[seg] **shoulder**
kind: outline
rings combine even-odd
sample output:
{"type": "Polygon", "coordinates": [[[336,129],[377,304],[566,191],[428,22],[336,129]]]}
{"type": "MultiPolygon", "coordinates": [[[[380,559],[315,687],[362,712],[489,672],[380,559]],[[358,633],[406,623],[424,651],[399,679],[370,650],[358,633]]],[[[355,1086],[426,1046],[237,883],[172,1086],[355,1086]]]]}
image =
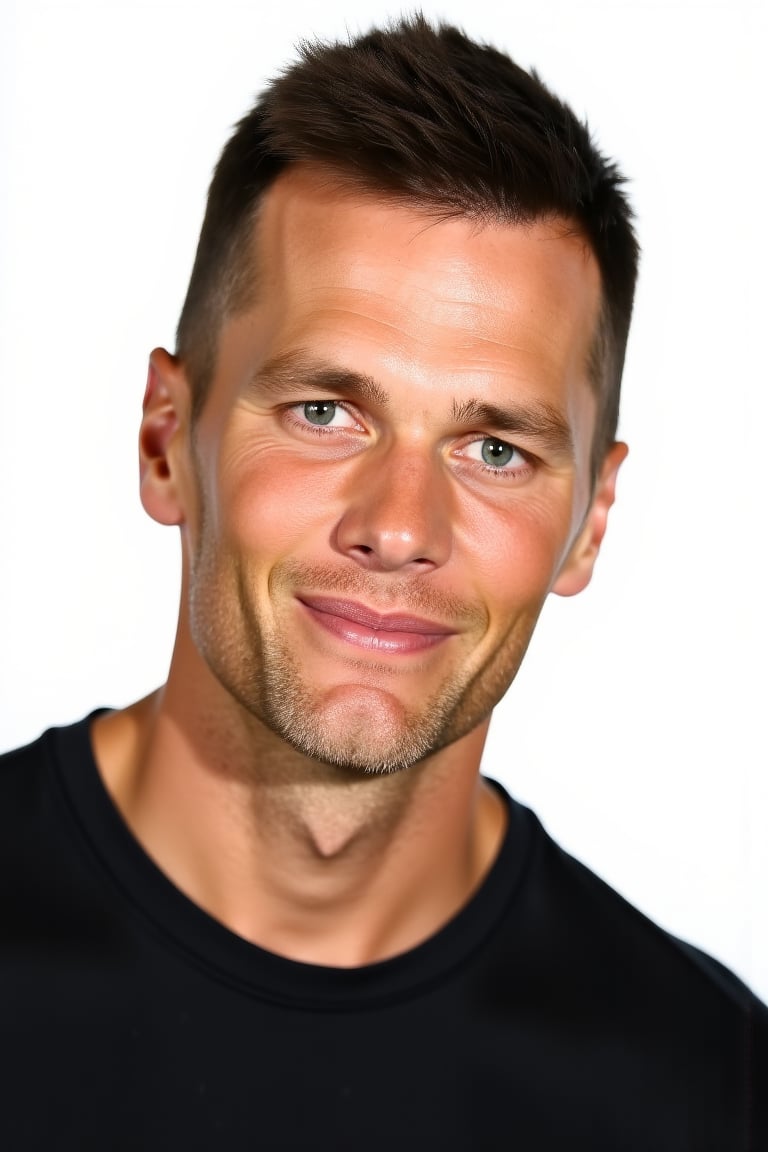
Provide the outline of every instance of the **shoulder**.
{"type": "Polygon", "coordinates": [[[61,782],[83,774],[92,762],[89,733],[92,715],[72,725],[48,729],[33,741],[21,747],[0,754],[0,860],[35,858],[35,853],[47,853],[51,846],[51,838],[58,839],[68,818],[63,808],[70,808],[61,782]]]}
{"type": "Polygon", "coordinates": [[[768,1009],[734,973],[712,957],[663,929],[553,840],[533,815],[528,814],[534,830],[524,881],[511,899],[498,946],[488,951],[483,983],[498,1012],[508,1019],[530,1021],[530,1045],[542,1045],[542,1021],[546,1022],[552,1050],[545,1053],[550,1064],[566,1048],[580,1051],[584,1066],[596,1070],[614,1085],[615,1099],[625,1094],[628,1108],[636,1100],[666,1100],[672,1113],[684,1102],[700,1101],[703,1114],[719,1118],[702,1147],[728,1147],[726,1118],[736,1118],[753,1132],[750,1147],[768,1147],[768,1009]]]}
{"type": "Polygon", "coordinates": [[[31,742],[18,748],[0,754],[0,821],[9,820],[17,821],[21,812],[29,808],[39,793],[42,780],[51,766],[53,730],[48,730],[31,742]]]}
{"type": "MultiPolygon", "coordinates": [[[[766,1033],[767,1009],[735,974],[712,957],[662,928],[591,870],[556,843],[533,814],[523,808],[533,830],[524,881],[517,889],[507,915],[503,964],[509,963],[546,997],[566,995],[575,1012],[591,1019],[622,1020],[628,1028],[654,1025],[654,1029],[689,1029],[694,1020],[692,1034],[708,1028],[728,1034],[734,1044],[751,1032],[766,1033]]],[[[521,808],[511,800],[512,810],[521,808]]]]}
{"type": "Polygon", "coordinates": [[[765,1054],[768,1043],[768,1009],[739,977],[714,957],[661,927],[582,863],[563,850],[542,829],[541,872],[551,893],[550,915],[558,917],[558,927],[550,926],[564,947],[567,936],[570,963],[590,1002],[610,1011],[623,1011],[628,1022],[640,1027],[647,1025],[691,1038],[698,1036],[703,1044],[742,1057],[752,1076],[759,1065],[765,1075],[765,1054]]]}
{"type": "Polygon", "coordinates": [[[656,972],[658,980],[678,980],[690,989],[706,989],[713,997],[741,1005],[746,1004],[751,996],[747,988],[728,968],[700,949],[682,940],[663,928],[583,863],[562,848],[542,828],[541,837],[541,874],[544,883],[554,894],[560,915],[565,915],[572,931],[578,930],[577,951],[588,957],[598,951],[625,976],[633,975],[651,983],[656,972]]]}

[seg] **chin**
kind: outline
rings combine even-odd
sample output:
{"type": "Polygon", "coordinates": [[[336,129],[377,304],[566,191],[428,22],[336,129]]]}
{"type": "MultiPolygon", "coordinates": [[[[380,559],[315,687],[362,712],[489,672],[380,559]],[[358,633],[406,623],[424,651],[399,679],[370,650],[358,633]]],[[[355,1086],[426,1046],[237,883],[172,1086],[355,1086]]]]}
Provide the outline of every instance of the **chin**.
{"type": "Polygon", "coordinates": [[[325,694],[322,699],[308,700],[306,692],[283,695],[273,710],[272,726],[286,741],[303,754],[317,760],[361,774],[373,775],[387,774],[407,769],[434,750],[435,733],[423,717],[414,715],[391,693],[376,689],[349,686],[336,688],[325,694]]]}

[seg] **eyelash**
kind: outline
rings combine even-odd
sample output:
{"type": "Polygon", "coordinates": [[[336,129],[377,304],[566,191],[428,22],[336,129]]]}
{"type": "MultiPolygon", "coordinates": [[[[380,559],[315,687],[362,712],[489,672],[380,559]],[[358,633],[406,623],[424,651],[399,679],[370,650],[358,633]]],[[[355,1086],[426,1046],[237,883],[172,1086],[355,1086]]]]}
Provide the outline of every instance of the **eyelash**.
{"type": "MultiPolygon", "coordinates": [[[[475,470],[479,469],[482,473],[504,481],[516,480],[533,472],[537,461],[535,456],[516,445],[495,436],[488,435],[478,436],[468,442],[467,447],[471,444],[481,443],[487,440],[493,440],[511,447],[521,457],[523,462],[519,468],[514,469],[496,468],[476,460],[472,460],[460,452],[459,458],[470,462],[475,470]]],[[[322,437],[337,435],[341,432],[355,432],[354,428],[317,425],[298,417],[297,413],[303,409],[306,404],[313,401],[302,401],[286,406],[283,410],[285,419],[303,431],[322,437]]],[[[357,423],[357,417],[344,402],[324,397],[319,402],[332,403],[347,413],[357,423]]]]}
{"type": "Polygon", "coordinates": [[[533,472],[537,461],[535,456],[512,443],[495,436],[477,436],[470,444],[481,444],[488,440],[503,444],[513,449],[522,462],[513,468],[494,467],[479,460],[475,460],[467,457],[474,468],[478,468],[485,474],[492,476],[496,479],[509,480],[516,480],[529,475],[533,472]]]}
{"type": "MultiPolygon", "coordinates": [[[[300,410],[308,403],[313,401],[302,401],[286,406],[283,410],[285,419],[299,428],[304,432],[309,432],[320,436],[337,435],[342,431],[353,432],[354,428],[344,427],[340,428],[313,424],[305,419],[299,419],[295,413],[300,410]]],[[[329,399],[324,397],[320,402],[332,403],[344,411],[357,423],[357,418],[343,402],[329,399]]]]}

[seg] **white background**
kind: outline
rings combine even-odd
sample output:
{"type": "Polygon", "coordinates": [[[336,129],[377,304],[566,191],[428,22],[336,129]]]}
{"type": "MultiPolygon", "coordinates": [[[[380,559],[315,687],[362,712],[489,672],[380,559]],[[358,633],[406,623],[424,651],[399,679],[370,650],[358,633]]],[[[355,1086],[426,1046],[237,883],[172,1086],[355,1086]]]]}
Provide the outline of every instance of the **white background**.
{"type": "MultiPolygon", "coordinates": [[[[645,257],[626,374],[622,433],[632,447],[594,584],[582,597],[548,604],[522,673],[495,716],[484,768],[535,808],[556,837],[658,922],[719,956],[768,999],[768,797],[765,654],[768,647],[765,589],[767,373],[763,346],[766,332],[765,101],[766,5],[736,0],[719,3],[446,0],[422,5],[533,66],[589,122],[599,144],[629,172],[645,257]]],[[[4,0],[0,23],[0,749],[31,739],[46,725],[74,720],[98,705],[122,705],[153,688],[166,673],[175,621],[178,575],[177,534],[148,522],[137,499],[135,440],[149,349],[172,344],[212,167],[232,125],[302,35],[336,36],[401,12],[394,2],[330,0],[325,3],[147,2],[4,0]]]]}

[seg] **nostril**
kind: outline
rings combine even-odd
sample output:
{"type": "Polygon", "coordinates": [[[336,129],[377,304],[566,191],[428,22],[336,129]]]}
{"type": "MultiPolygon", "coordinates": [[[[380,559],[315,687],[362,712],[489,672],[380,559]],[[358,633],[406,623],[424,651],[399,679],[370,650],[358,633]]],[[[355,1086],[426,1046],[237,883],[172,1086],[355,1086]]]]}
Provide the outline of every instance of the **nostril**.
{"type": "Polygon", "coordinates": [[[375,558],[375,551],[373,547],[361,544],[354,546],[348,550],[348,555],[354,558],[359,562],[368,566],[375,558]]]}

